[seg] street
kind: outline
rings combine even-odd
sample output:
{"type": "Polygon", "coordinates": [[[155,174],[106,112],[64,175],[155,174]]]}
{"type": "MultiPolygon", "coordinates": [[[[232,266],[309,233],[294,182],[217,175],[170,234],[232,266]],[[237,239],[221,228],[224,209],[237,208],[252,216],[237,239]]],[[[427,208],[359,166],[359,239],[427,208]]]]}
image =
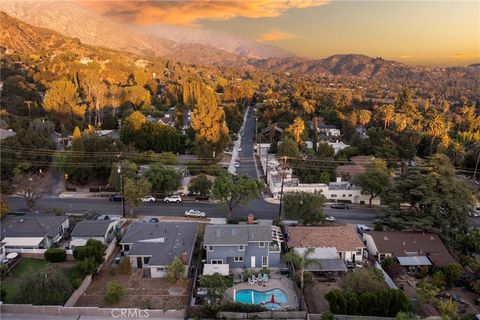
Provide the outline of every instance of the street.
{"type": "Polygon", "coordinates": [[[241,145],[242,151],[239,152],[240,163],[240,167],[236,169],[237,175],[247,175],[254,179],[258,179],[257,172],[255,165],[254,158],[254,146],[255,124],[255,116],[253,110],[254,109],[250,109],[250,114],[247,118],[245,125],[244,131],[245,131],[241,141],[241,145]]]}

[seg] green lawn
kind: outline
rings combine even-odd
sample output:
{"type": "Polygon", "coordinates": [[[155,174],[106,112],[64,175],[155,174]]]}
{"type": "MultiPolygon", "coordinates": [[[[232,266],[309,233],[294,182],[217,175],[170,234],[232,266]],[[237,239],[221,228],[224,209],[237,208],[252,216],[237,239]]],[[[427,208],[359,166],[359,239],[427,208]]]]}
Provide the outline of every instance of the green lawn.
{"type": "MultiPolygon", "coordinates": [[[[41,259],[37,259],[23,258],[22,260],[15,268],[5,279],[1,281],[1,286],[6,292],[5,303],[17,303],[20,301],[15,301],[15,298],[19,289],[22,280],[25,276],[29,274],[38,272],[51,263],[45,260],[41,259]]],[[[68,276],[72,273],[72,267],[68,267],[66,268],[59,263],[57,263],[56,266],[60,267],[63,272],[68,276]]]]}

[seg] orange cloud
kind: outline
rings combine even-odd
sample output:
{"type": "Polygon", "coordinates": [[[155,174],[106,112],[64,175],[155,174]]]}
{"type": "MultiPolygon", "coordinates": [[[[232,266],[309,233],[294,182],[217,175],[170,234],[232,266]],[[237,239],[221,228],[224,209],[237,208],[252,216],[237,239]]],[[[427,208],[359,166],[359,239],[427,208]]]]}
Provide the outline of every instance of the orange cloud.
{"type": "Polygon", "coordinates": [[[297,38],[297,36],[291,33],[286,32],[279,30],[274,29],[268,32],[260,34],[256,41],[261,42],[275,41],[279,41],[297,38]]]}
{"type": "Polygon", "coordinates": [[[480,59],[480,52],[457,52],[455,53],[454,53],[446,55],[444,56],[446,57],[459,60],[463,60],[480,59]]]}
{"type": "Polygon", "coordinates": [[[160,23],[191,26],[195,25],[202,20],[215,20],[220,21],[232,19],[238,17],[256,18],[271,17],[277,17],[281,15],[286,11],[290,9],[297,9],[320,6],[326,4],[329,0],[259,0],[225,1],[205,0],[175,1],[158,1],[150,0],[128,1],[119,0],[117,1],[108,1],[76,0],[80,5],[94,10],[99,13],[113,18],[118,21],[142,25],[146,25],[160,23]]]}

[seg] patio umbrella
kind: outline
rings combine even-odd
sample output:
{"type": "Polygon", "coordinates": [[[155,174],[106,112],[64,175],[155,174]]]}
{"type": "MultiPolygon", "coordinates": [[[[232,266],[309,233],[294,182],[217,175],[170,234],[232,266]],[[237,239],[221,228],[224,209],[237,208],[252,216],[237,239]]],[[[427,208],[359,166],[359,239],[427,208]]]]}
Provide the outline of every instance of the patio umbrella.
{"type": "Polygon", "coordinates": [[[275,298],[273,294],[272,295],[270,303],[271,301],[271,303],[275,303],[275,298]]]}

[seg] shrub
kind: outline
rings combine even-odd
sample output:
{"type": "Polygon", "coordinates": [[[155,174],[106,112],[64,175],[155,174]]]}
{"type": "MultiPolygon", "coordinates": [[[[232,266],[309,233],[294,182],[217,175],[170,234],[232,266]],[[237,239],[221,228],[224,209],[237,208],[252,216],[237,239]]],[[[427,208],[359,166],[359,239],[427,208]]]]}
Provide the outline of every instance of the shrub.
{"type": "Polygon", "coordinates": [[[248,304],[232,302],[227,302],[220,306],[220,311],[233,312],[242,312],[247,313],[258,312],[262,312],[267,310],[266,308],[260,305],[252,304],[248,304]]]}
{"type": "Polygon", "coordinates": [[[268,268],[267,267],[263,267],[260,271],[261,274],[265,274],[269,275],[270,273],[268,268]]]}
{"type": "Polygon", "coordinates": [[[81,278],[77,277],[79,278],[74,278],[70,281],[74,290],[78,289],[81,285],[83,281],[82,278],[81,278]]]}
{"type": "Polygon", "coordinates": [[[92,275],[96,273],[98,268],[98,265],[95,260],[94,257],[90,257],[85,259],[78,262],[77,263],[75,267],[79,273],[83,276],[85,276],[89,274],[92,275]]]}
{"type": "Polygon", "coordinates": [[[321,317],[321,320],[334,320],[335,318],[333,314],[329,311],[328,311],[324,313],[323,313],[321,317]]]}
{"type": "Polygon", "coordinates": [[[125,289],[121,283],[114,281],[109,281],[106,286],[105,301],[110,304],[114,304],[120,302],[125,296],[125,289]]]}
{"type": "Polygon", "coordinates": [[[85,246],[80,246],[75,248],[73,254],[76,260],[83,260],[90,257],[94,257],[99,266],[104,260],[104,256],[106,247],[102,242],[93,239],[89,239],[85,246]]]}
{"type": "Polygon", "coordinates": [[[218,311],[218,306],[214,305],[199,305],[195,306],[191,306],[187,307],[186,314],[187,318],[192,319],[215,319],[218,311]]]}
{"type": "Polygon", "coordinates": [[[123,257],[120,262],[119,267],[119,271],[123,274],[130,275],[132,271],[130,260],[128,257],[123,257]]]}
{"type": "Polygon", "coordinates": [[[463,271],[463,267],[456,263],[453,263],[444,268],[443,271],[445,278],[445,285],[450,288],[451,287],[455,285],[461,278],[463,271]]]}
{"type": "Polygon", "coordinates": [[[45,251],[44,256],[46,260],[53,263],[58,262],[62,262],[66,260],[66,253],[65,249],[61,248],[50,248],[45,251]]]}
{"type": "Polygon", "coordinates": [[[234,217],[227,219],[227,224],[239,224],[240,220],[238,218],[234,217]]]}
{"type": "Polygon", "coordinates": [[[172,263],[169,264],[167,268],[166,276],[168,280],[179,283],[183,280],[183,276],[185,272],[185,266],[181,260],[177,257],[175,257],[172,263]]]}
{"type": "Polygon", "coordinates": [[[379,222],[375,224],[374,227],[374,231],[383,231],[384,229],[384,227],[382,223],[379,222]]]}

